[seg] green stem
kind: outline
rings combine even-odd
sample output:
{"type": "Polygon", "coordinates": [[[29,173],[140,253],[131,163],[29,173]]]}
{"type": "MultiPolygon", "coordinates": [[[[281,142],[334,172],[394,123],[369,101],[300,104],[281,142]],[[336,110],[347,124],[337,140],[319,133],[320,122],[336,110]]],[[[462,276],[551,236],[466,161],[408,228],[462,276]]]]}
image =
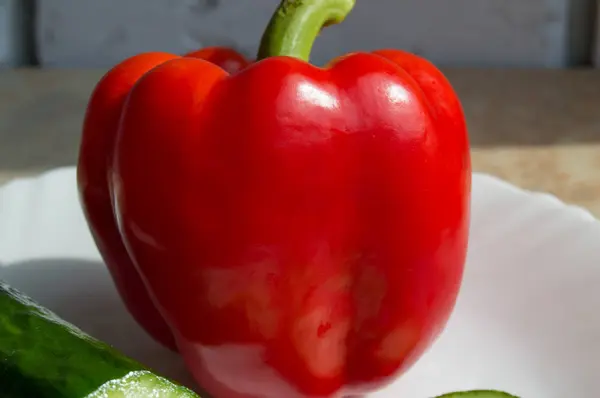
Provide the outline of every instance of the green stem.
{"type": "Polygon", "coordinates": [[[323,27],[342,22],[354,6],[356,0],[281,0],[280,4],[270,21],[262,38],[258,56],[258,60],[273,56],[289,56],[308,61],[314,41],[323,27]]]}

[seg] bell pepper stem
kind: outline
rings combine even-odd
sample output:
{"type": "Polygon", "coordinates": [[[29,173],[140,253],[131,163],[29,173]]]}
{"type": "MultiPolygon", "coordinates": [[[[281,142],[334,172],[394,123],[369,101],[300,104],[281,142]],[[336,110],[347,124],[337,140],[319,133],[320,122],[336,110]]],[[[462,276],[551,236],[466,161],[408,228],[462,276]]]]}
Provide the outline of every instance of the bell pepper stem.
{"type": "Polygon", "coordinates": [[[262,38],[258,54],[258,60],[274,56],[288,56],[297,58],[309,62],[310,53],[314,42],[323,27],[342,22],[354,7],[355,0],[282,0],[271,19],[262,38]]]}

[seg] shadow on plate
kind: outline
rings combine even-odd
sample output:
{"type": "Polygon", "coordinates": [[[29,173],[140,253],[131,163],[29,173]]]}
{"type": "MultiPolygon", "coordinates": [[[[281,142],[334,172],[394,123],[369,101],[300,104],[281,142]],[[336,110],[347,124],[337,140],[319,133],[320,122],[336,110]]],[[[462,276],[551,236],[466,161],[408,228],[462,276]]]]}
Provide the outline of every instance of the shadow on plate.
{"type": "Polygon", "coordinates": [[[105,267],[102,263],[81,260],[65,259],[42,259],[0,266],[0,278],[92,336],[104,341],[162,374],[189,386],[194,384],[178,355],[158,345],[136,324],[121,302],[105,267]]]}

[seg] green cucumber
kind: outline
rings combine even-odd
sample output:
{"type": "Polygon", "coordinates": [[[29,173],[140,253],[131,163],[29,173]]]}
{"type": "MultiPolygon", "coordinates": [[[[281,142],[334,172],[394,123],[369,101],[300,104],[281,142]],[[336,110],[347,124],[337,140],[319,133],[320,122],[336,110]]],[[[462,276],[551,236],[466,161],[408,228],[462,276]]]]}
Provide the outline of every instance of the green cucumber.
{"type": "Polygon", "coordinates": [[[499,391],[485,390],[476,390],[474,391],[458,392],[446,394],[436,398],[519,398],[504,392],[499,391]]]}
{"type": "Polygon", "coordinates": [[[0,280],[0,398],[179,398],[200,398],[197,394],[164,378],[157,375],[139,363],[125,356],[105,343],[91,337],[0,280]]]}

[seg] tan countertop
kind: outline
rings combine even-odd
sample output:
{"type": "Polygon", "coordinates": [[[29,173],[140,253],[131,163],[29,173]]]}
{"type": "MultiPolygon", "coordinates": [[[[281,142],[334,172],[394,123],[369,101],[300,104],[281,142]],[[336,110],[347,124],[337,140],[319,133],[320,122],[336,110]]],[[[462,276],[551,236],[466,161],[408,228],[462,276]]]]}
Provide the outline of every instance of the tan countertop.
{"type": "MultiPolygon", "coordinates": [[[[468,121],[473,151],[474,170],[493,174],[524,188],[552,193],[567,202],[584,206],[600,217],[600,70],[462,70],[445,70],[457,90],[463,102],[468,121]]],[[[102,76],[102,71],[90,70],[18,70],[0,72],[0,183],[14,177],[29,175],[54,167],[75,164],[79,141],[80,126],[87,99],[95,83],[102,76]]]]}

